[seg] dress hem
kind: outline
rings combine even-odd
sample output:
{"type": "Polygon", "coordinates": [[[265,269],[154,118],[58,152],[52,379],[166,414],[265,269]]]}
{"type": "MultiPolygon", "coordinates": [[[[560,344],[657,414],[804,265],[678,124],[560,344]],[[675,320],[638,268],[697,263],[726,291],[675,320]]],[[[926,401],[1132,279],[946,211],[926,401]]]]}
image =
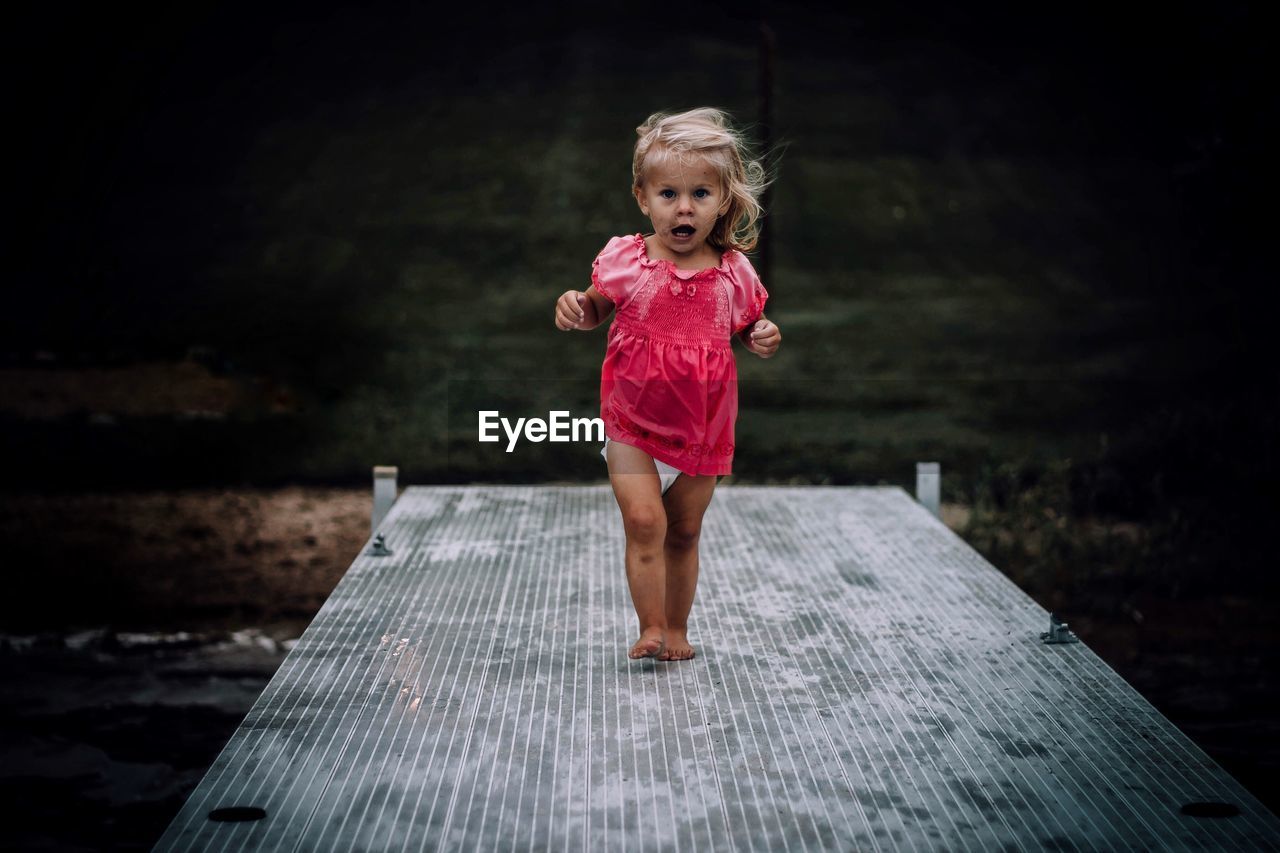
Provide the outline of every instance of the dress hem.
{"type": "Polygon", "coordinates": [[[732,465],[719,466],[725,470],[703,471],[686,471],[683,467],[686,463],[665,449],[628,434],[624,434],[620,437],[616,434],[611,434],[606,426],[606,436],[609,440],[628,445],[643,451],[652,457],[690,476],[727,476],[732,474],[732,465]]]}

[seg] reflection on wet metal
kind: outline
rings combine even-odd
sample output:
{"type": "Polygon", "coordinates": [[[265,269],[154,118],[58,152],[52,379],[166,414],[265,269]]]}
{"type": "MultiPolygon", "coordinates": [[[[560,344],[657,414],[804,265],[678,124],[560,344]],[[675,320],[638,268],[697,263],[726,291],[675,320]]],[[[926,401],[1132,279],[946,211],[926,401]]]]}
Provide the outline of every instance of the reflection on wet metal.
{"type": "Polygon", "coordinates": [[[720,487],[703,522],[698,590],[689,627],[697,657],[673,663],[626,657],[637,630],[623,565],[624,543],[616,502],[608,487],[464,486],[407,488],[380,524],[390,556],[359,555],[157,845],[157,850],[620,849],[855,850],[1125,849],[1248,850],[1280,848],[1280,822],[1081,642],[1045,648],[1037,634],[1050,615],[900,487],[720,487]],[[267,817],[247,823],[208,820],[210,810],[237,803],[263,808],[267,817]]]}

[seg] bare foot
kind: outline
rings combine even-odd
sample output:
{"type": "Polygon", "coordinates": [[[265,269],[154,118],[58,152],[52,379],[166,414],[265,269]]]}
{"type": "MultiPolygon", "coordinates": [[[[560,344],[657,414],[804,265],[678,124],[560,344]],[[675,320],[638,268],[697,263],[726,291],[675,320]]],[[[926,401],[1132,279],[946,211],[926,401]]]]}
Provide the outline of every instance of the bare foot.
{"type": "Polygon", "coordinates": [[[630,648],[629,657],[635,659],[646,657],[657,657],[664,651],[665,632],[660,628],[653,627],[643,630],[640,639],[630,648]]]}
{"type": "Polygon", "coordinates": [[[688,643],[686,630],[667,629],[665,648],[657,657],[661,660],[681,660],[692,659],[695,655],[693,647],[688,643]]]}

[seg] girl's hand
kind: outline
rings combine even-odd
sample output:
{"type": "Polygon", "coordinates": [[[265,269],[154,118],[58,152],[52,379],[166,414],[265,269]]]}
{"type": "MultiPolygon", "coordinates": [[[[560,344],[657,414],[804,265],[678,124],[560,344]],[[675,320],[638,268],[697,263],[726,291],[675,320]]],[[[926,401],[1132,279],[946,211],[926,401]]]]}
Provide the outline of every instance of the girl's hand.
{"type": "Polygon", "coordinates": [[[588,298],[584,292],[570,290],[562,294],[556,304],[555,325],[561,330],[566,331],[578,328],[585,318],[585,305],[588,298]]]}
{"type": "Polygon", "coordinates": [[[780,331],[777,325],[766,319],[756,321],[750,332],[747,342],[748,349],[763,358],[773,357],[780,345],[782,338],[780,331]]]}

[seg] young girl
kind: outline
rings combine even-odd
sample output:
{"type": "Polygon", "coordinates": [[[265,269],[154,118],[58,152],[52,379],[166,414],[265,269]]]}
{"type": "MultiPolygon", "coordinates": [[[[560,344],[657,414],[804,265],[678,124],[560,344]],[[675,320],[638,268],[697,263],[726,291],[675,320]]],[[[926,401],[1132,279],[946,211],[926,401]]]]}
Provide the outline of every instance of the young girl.
{"type": "Polygon", "coordinates": [[[780,330],[762,314],[768,294],[743,252],[756,246],[761,208],[757,200],[766,182],[762,166],[748,157],[742,140],[718,109],[702,108],[674,115],[654,114],[639,128],[633,159],[633,194],[654,233],[612,238],[594,260],[591,286],[584,292],[569,290],[557,299],[555,321],[559,330],[592,330],[618,309],[608,334],[601,381],[601,413],[606,433],[605,456],[626,536],[625,562],[630,591],[639,620],[640,636],[628,653],[631,658],[690,659],[695,653],[688,640],[688,620],[698,576],[698,545],[701,523],[719,476],[731,473],[737,405],[736,365],[730,342],[733,336],[759,357],[770,358],[781,344],[780,330]]]}

